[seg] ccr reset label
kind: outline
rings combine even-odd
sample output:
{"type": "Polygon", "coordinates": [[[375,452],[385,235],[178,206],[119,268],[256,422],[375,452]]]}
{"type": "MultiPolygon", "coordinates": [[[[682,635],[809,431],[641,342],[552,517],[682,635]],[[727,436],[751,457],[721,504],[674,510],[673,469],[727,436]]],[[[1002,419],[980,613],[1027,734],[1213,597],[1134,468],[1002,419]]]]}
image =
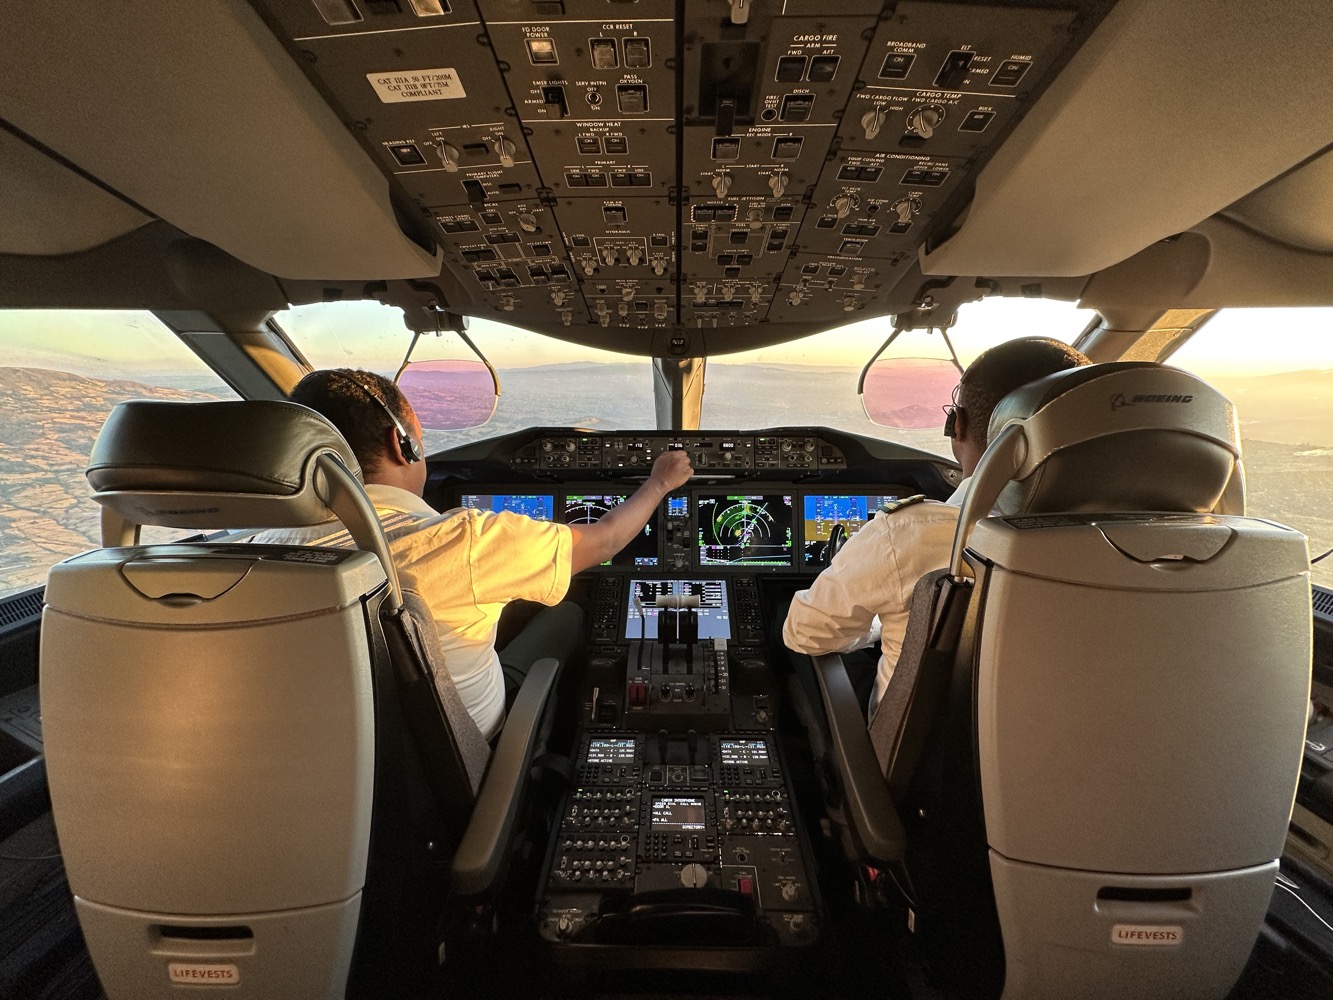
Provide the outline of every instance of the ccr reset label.
{"type": "Polygon", "coordinates": [[[367,74],[367,79],[383,103],[461,99],[467,96],[455,68],[437,68],[431,69],[394,71],[367,74]]]}
{"type": "Polygon", "coordinates": [[[1111,942],[1115,944],[1139,946],[1175,946],[1183,943],[1183,927],[1179,925],[1143,925],[1115,924],[1111,932],[1111,942]]]}
{"type": "Polygon", "coordinates": [[[240,984],[239,967],[233,964],[201,963],[182,963],[175,962],[167,964],[170,983],[205,986],[212,985],[223,986],[240,984]]]}

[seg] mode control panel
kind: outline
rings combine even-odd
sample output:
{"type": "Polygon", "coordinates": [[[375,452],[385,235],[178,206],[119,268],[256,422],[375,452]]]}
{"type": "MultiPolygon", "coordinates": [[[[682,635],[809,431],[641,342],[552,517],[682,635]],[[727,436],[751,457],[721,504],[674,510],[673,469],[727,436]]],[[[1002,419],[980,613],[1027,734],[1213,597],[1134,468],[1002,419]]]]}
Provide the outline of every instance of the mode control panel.
{"type": "Polygon", "coordinates": [[[763,435],[723,432],[667,435],[626,432],[594,433],[571,432],[544,436],[517,451],[512,462],[516,468],[535,467],[540,470],[624,473],[648,472],[657,456],[669,450],[686,450],[697,473],[723,476],[747,473],[757,470],[836,470],[848,467],[846,457],[840,448],[813,432],[794,431],[763,435]]]}

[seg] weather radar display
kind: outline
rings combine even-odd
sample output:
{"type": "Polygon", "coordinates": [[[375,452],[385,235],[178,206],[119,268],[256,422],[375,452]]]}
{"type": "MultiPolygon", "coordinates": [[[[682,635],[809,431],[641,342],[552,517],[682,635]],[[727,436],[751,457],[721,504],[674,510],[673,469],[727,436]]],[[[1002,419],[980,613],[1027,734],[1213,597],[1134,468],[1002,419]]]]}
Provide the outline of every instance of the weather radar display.
{"type": "MultiPolygon", "coordinates": [[[[594,524],[611,510],[628,499],[626,494],[601,495],[569,494],[564,498],[563,521],[567,524],[594,524]]],[[[640,567],[655,567],[659,564],[658,551],[658,533],[657,516],[653,517],[630,543],[613,556],[611,560],[601,565],[640,567]]]]}
{"type": "Polygon", "coordinates": [[[698,549],[700,566],[791,566],[793,562],[793,513],[791,496],[780,494],[752,495],[748,496],[700,494],[698,498],[698,549]]]}

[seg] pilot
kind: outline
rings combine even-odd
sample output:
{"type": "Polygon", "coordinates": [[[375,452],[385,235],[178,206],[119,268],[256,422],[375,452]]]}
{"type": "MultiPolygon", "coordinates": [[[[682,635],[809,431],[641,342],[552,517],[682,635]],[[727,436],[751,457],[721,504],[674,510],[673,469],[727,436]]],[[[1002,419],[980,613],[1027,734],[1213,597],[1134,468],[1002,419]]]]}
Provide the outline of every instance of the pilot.
{"type": "MultiPolygon", "coordinates": [[[[579,640],[582,624],[581,608],[564,600],[572,574],[609,560],[641,531],[665,496],[688,480],[692,470],[687,454],[677,450],[658,456],[645,483],[625,502],[593,524],[564,525],[506,512],[496,513],[460,508],[441,514],[422,499],[427,476],[420,421],[394,382],[364,370],[330,369],[310,373],[293,389],[290,398],[323,414],[344,435],[361,465],[366,490],[381,519],[403,588],[420,594],[436,620],[443,657],[464,705],[488,740],[501,730],[506,710],[534,661],[552,655],[565,662],[579,640]],[[547,605],[497,654],[497,624],[507,603],[524,599],[547,605]]],[[[304,528],[267,530],[252,541],[281,544],[337,544],[342,530],[327,523],[304,528]]]]}
{"type": "MultiPolygon", "coordinates": [[[[903,644],[913,590],[920,577],[948,565],[961,503],[969,481],[966,477],[948,501],[941,503],[917,497],[891,505],[854,534],[808,589],[794,594],[782,630],[783,641],[790,650],[811,655],[860,651],[879,640],[881,653],[877,666],[869,655],[848,656],[845,661],[854,690],[860,695],[870,718],[888,686],[903,644]]],[[[1087,357],[1060,341],[1030,336],[1006,342],[981,353],[965,371],[955,391],[955,403],[946,409],[945,433],[965,477],[971,476],[986,448],[988,428],[993,409],[1004,396],[1030,381],[1064,370],[1092,363],[1087,357]]]]}

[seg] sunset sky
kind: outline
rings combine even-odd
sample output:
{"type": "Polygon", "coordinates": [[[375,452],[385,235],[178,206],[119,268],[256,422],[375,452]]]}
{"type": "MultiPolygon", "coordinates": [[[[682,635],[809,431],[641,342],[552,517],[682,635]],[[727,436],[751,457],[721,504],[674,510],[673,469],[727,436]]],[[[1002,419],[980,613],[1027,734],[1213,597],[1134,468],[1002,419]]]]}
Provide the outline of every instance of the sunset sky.
{"type": "MultiPolygon", "coordinates": [[[[0,364],[58,368],[83,374],[140,375],[196,370],[198,362],[148,313],[76,311],[0,311],[0,364]]],[[[1207,377],[1333,368],[1333,309],[1223,310],[1174,360],[1207,377]]],[[[374,303],[342,303],[309,307],[279,316],[280,322],[316,366],[350,365],[392,373],[401,360],[409,335],[398,312],[374,303]]],[[[1072,340],[1093,316],[1070,303],[1017,299],[999,299],[965,307],[950,335],[964,365],[988,346],[1016,336],[1034,334],[1072,340]]],[[[860,368],[887,334],[887,320],[877,318],[784,345],[715,358],[715,364],[778,363],[860,368]]],[[[572,361],[624,361],[623,356],[553,340],[487,320],[473,320],[469,333],[498,368],[516,368],[572,361]]],[[[907,356],[943,354],[938,335],[905,334],[892,352],[907,356]]],[[[437,343],[423,342],[419,357],[468,357],[467,349],[455,338],[447,337],[437,343]]]]}

